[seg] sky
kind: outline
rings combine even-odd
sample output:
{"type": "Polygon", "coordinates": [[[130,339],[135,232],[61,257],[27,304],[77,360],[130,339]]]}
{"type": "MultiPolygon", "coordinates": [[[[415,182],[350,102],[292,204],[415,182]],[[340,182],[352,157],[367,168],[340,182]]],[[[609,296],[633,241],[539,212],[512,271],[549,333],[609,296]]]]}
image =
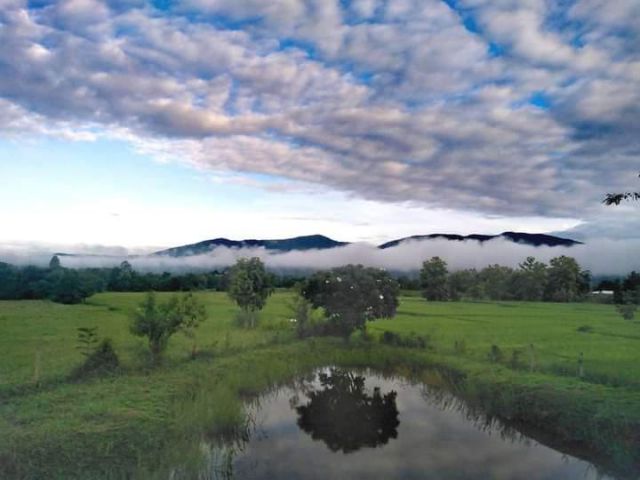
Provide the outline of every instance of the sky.
{"type": "Polygon", "coordinates": [[[403,236],[433,233],[557,232],[585,241],[640,239],[639,206],[604,207],[601,202],[606,192],[638,190],[640,163],[640,3],[636,0],[216,0],[99,1],[95,0],[0,0],[0,247],[18,249],[41,245],[102,253],[146,251],[213,238],[275,238],[320,233],[345,241],[379,243],[403,236]]]}

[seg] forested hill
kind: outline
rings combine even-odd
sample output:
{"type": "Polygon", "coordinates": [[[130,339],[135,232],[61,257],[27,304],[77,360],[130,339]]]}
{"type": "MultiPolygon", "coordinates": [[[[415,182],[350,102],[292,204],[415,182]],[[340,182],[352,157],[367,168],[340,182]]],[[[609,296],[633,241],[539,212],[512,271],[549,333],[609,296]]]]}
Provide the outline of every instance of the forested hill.
{"type": "Polygon", "coordinates": [[[262,247],[268,250],[279,251],[284,252],[297,250],[300,251],[318,249],[328,249],[348,245],[348,243],[337,241],[322,235],[311,235],[275,240],[264,240],[252,239],[235,241],[223,238],[208,240],[193,244],[176,247],[157,252],[153,255],[162,255],[174,257],[178,257],[205,254],[218,247],[237,248],[255,248],[262,247]]]}
{"type": "MultiPolygon", "coordinates": [[[[205,254],[219,247],[236,248],[264,248],[268,250],[280,252],[329,249],[348,245],[348,242],[337,241],[322,235],[312,235],[281,239],[262,240],[258,239],[232,240],[225,238],[218,238],[172,248],[153,253],[160,256],[181,257],[205,254]]],[[[536,234],[516,232],[505,232],[498,235],[487,235],[473,234],[464,236],[455,234],[436,234],[412,236],[391,241],[378,246],[381,250],[397,246],[404,242],[434,239],[443,239],[453,241],[463,241],[468,240],[482,242],[500,238],[517,243],[535,246],[572,246],[582,243],[574,240],[543,234],[536,234]]]]}
{"type": "Polygon", "coordinates": [[[466,241],[468,240],[477,241],[481,243],[496,239],[503,239],[517,243],[533,246],[546,246],[550,247],[563,246],[568,247],[581,244],[583,243],[570,239],[544,234],[535,234],[519,232],[504,232],[498,235],[489,235],[473,234],[464,236],[455,234],[442,234],[418,235],[391,241],[380,245],[379,248],[384,249],[397,246],[406,241],[414,241],[434,239],[442,239],[454,241],[466,241]]]}

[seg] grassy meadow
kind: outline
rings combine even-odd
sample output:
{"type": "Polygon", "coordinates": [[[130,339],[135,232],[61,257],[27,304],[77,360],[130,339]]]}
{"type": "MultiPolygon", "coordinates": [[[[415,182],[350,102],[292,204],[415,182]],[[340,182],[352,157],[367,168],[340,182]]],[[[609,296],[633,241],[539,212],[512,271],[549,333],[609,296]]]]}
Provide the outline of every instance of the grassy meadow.
{"type": "MultiPolygon", "coordinates": [[[[232,320],[237,309],[224,293],[204,292],[196,294],[206,305],[209,319],[197,330],[198,359],[190,360],[191,340],[178,333],[171,338],[162,366],[150,368],[145,341],[128,333],[129,318],[143,294],[125,293],[104,293],[93,296],[83,305],[66,306],[43,301],[0,301],[0,478],[152,478],[151,464],[155,470],[194,449],[192,438],[224,431],[242,422],[241,399],[322,365],[369,366],[419,377],[425,368],[434,366],[464,377],[463,394],[477,399],[483,408],[513,419],[548,425],[551,430],[601,450],[607,458],[616,458],[620,444],[638,447],[640,440],[634,436],[640,424],[640,323],[621,320],[612,306],[593,304],[506,303],[429,303],[416,296],[403,295],[396,318],[368,323],[369,341],[356,334],[349,344],[332,338],[296,339],[288,305],[290,292],[275,292],[261,314],[260,326],[251,330],[237,328],[232,320]],[[76,348],[76,328],[98,326],[100,336],[112,338],[123,367],[113,376],[75,381],[69,375],[83,360],[76,348]],[[387,330],[405,337],[422,336],[427,348],[405,348],[383,345],[378,341],[387,330]],[[489,356],[492,345],[498,346],[505,359],[492,363],[489,356]],[[105,465],[120,465],[122,470],[102,471],[105,465]],[[580,354],[584,356],[582,378],[578,378],[580,354]],[[514,349],[520,352],[517,364],[511,364],[514,349]]],[[[640,457],[634,450],[632,463],[640,457]]]]}

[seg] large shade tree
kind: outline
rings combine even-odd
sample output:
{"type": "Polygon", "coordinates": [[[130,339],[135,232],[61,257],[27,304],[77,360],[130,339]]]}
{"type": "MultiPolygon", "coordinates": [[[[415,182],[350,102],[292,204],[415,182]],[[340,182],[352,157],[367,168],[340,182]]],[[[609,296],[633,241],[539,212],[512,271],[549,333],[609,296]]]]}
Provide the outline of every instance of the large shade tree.
{"type": "Polygon", "coordinates": [[[368,268],[361,265],[348,265],[325,271],[317,272],[308,279],[302,289],[303,294],[315,308],[322,307],[329,322],[329,329],[332,333],[340,335],[346,338],[356,329],[363,330],[367,321],[379,318],[391,318],[395,315],[398,304],[399,287],[397,282],[384,270],[373,268],[368,268]]]}
{"type": "Polygon", "coordinates": [[[420,281],[423,297],[430,301],[445,301],[449,299],[448,272],[447,263],[439,257],[436,256],[424,262],[420,271],[420,281]]]}

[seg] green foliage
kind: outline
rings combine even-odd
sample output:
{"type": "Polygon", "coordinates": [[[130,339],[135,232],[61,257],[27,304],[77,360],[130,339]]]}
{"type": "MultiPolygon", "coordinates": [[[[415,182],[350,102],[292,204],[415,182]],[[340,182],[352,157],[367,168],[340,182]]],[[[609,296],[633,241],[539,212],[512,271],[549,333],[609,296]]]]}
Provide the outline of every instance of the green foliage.
{"type": "Polygon", "coordinates": [[[323,335],[326,328],[326,323],[323,318],[320,309],[315,309],[310,301],[303,295],[302,290],[303,286],[298,284],[288,305],[291,316],[290,321],[295,324],[296,337],[300,339],[318,335],[323,335]]]}
{"type": "Polygon", "coordinates": [[[634,294],[630,292],[625,292],[622,297],[622,303],[616,305],[617,312],[621,315],[623,319],[630,321],[634,319],[638,306],[636,303],[636,299],[634,294]]]}
{"type": "Polygon", "coordinates": [[[51,259],[49,263],[49,269],[52,270],[57,270],[55,269],[61,268],[61,263],[59,257],[56,255],[54,255],[51,259]]]}
{"type": "Polygon", "coordinates": [[[548,277],[546,264],[538,261],[532,256],[526,258],[524,262],[520,263],[519,268],[514,274],[512,280],[513,297],[518,300],[533,301],[541,301],[544,297],[545,292],[547,288],[548,277]]]}
{"type": "Polygon", "coordinates": [[[581,272],[579,265],[574,259],[565,255],[551,259],[548,274],[547,296],[551,301],[565,302],[569,302],[577,300],[580,294],[581,272]]]}
{"type": "Polygon", "coordinates": [[[382,318],[390,318],[395,315],[398,304],[399,287],[396,281],[384,270],[372,268],[366,268],[360,265],[349,265],[327,271],[317,272],[308,279],[303,288],[303,295],[311,304],[315,308],[323,308],[328,321],[328,333],[340,335],[347,339],[352,332],[357,329],[363,329],[367,321],[382,318]]]}
{"type": "Polygon", "coordinates": [[[49,298],[53,301],[58,303],[71,304],[79,303],[89,296],[94,293],[87,282],[84,282],[80,275],[76,270],[63,268],[56,268],[48,278],[50,284],[49,293],[49,298]]]}
{"type": "Polygon", "coordinates": [[[450,300],[458,301],[467,298],[483,298],[482,288],[478,274],[478,272],[474,269],[467,269],[453,272],[449,274],[447,282],[449,291],[448,294],[450,300]]]}
{"type": "Polygon", "coordinates": [[[107,338],[100,341],[86,357],[83,365],[73,373],[76,378],[84,377],[90,375],[99,375],[113,372],[118,369],[120,362],[118,355],[116,353],[111,340],[107,338]]]}
{"type": "Polygon", "coordinates": [[[234,323],[237,327],[241,328],[250,329],[257,327],[259,319],[257,312],[250,310],[245,310],[243,309],[236,312],[234,316],[234,323]]]}
{"type": "Polygon", "coordinates": [[[504,355],[502,351],[498,345],[492,344],[488,356],[489,361],[493,363],[500,363],[504,360],[504,355]]]}
{"type": "Polygon", "coordinates": [[[448,274],[447,263],[439,257],[436,256],[424,262],[420,272],[420,279],[423,297],[430,301],[444,301],[448,300],[448,285],[447,287],[448,274]]]}
{"type": "MultiPolygon", "coordinates": [[[[199,440],[243,420],[242,401],[248,392],[257,393],[278,382],[284,382],[317,366],[336,365],[397,369],[398,373],[435,364],[451,366],[466,374],[465,385],[486,403],[481,407],[546,426],[576,438],[591,438],[605,446],[615,439],[614,430],[628,432],[623,441],[637,437],[640,372],[636,367],[640,345],[636,324],[620,321],[613,307],[590,304],[497,303],[425,303],[421,298],[404,296],[393,320],[378,320],[366,326],[377,338],[386,330],[402,337],[431,335],[435,346],[450,346],[437,350],[397,349],[374,343],[369,351],[325,337],[270,346],[263,330],[236,330],[231,325],[233,306],[224,293],[211,292],[197,296],[205,303],[212,317],[197,330],[203,351],[216,353],[216,361],[184,362],[184,352],[190,340],[182,335],[173,336],[165,352],[166,362],[152,372],[140,369],[135,356],[138,342],[126,331],[128,316],[144,296],[137,293],[101,293],[78,305],[58,305],[37,301],[0,301],[0,398],[0,459],[14,454],[25,478],[103,478],[105,465],[119,457],[124,467],[167,460],[170,464],[180,452],[175,438],[199,440]],[[70,385],[63,383],[80,356],[69,344],[79,326],[100,324],[100,332],[114,338],[123,367],[122,374],[106,381],[84,382],[70,385]],[[487,352],[492,344],[503,346],[509,358],[513,348],[522,348],[535,342],[537,362],[532,373],[488,366],[487,352]],[[41,389],[32,388],[34,345],[40,345],[45,334],[41,389]],[[583,380],[576,379],[576,360],[581,350],[589,355],[583,380]],[[466,355],[453,355],[449,347],[463,337],[468,347],[466,355]],[[603,335],[578,335],[575,330],[586,322],[603,335]],[[211,347],[216,339],[229,338],[229,346],[211,347]],[[564,365],[566,372],[554,372],[551,365],[564,365]]],[[[288,307],[289,293],[276,292],[269,300],[262,314],[263,325],[280,325],[290,317],[288,307]]],[[[158,293],[158,303],[169,298],[169,294],[158,293]]],[[[0,477],[8,464],[0,461],[0,477]]]]}
{"type": "Polygon", "coordinates": [[[576,330],[577,332],[584,333],[589,333],[593,332],[593,327],[592,327],[589,325],[580,325],[576,330]]]}
{"type": "Polygon", "coordinates": [[[78,327],[77,330],[77,344],[76,348],[80,351],[83,356],[86,357],[90,356],[93,352],[98,342],[97,327],[78,327]]]}
{"type": "Polygon", "coordinates": [[[513,297],[511,289],[514,273],[513,269],[504,266],[496,265],[491,265],[480,271],[479,278],[482,283],[484,296],[491,300],[511,300],[513,297]]]}
{"type": "Polygon", "coordinates": [[[388,345],[405,348],[410,348],[425,349],[430,347],[431,340],[429,336],[422,336],[418,335],[414,332],[412,332],[407,336],[403,336],[393,332],[385,330],[381,338],[381,343],[388,345]]]}
{"type": "Polygon", "coordinates": [[[248,259],[239,259],[230,271],[230,280],[228,292],[229,297],[236,302],[239,307],[246,313],[260,311],[266,303],[267,299],[273,291],[271,284],[271,279],[262,261],[258,258],[254,258],[248,259]]]}
{"type": "MultiPolygon", "coordinates": [[[[182,331],[194,339],[195,330],[206,317],[206,310],[193,295],[188,294],[180,298],[173,296],[163,303],[157,303],[155,292],[149,292],[133,314],[130,328],[131,334],[147,337],[151,353],[154,361],[158,361],[162,353],[166,348],[169,338],[178,331],[182,331]]],[[[195,345],[192,351],[192,355],[195,355],[195,345]]]]}
{"type": "Polygon", "coordinates": [[[509,362],[509,366],[513,369],[521,369],[525,367],[524,362],[522,358],[523,352],[521,349],[514,349],[513,348],[511,357],[509,362]]]}
{"type": "Polygon", "coordinates": [[[184,335],[191,339],[192,343],[191,357],[195,359],[197,352],[196,329],[206,320],[207,316],[205,305],[196,298],[191,291],[183,296],[180,302],[180,306],[183,317],[183,321],[181,325],[181,330],[184,335]]]}

